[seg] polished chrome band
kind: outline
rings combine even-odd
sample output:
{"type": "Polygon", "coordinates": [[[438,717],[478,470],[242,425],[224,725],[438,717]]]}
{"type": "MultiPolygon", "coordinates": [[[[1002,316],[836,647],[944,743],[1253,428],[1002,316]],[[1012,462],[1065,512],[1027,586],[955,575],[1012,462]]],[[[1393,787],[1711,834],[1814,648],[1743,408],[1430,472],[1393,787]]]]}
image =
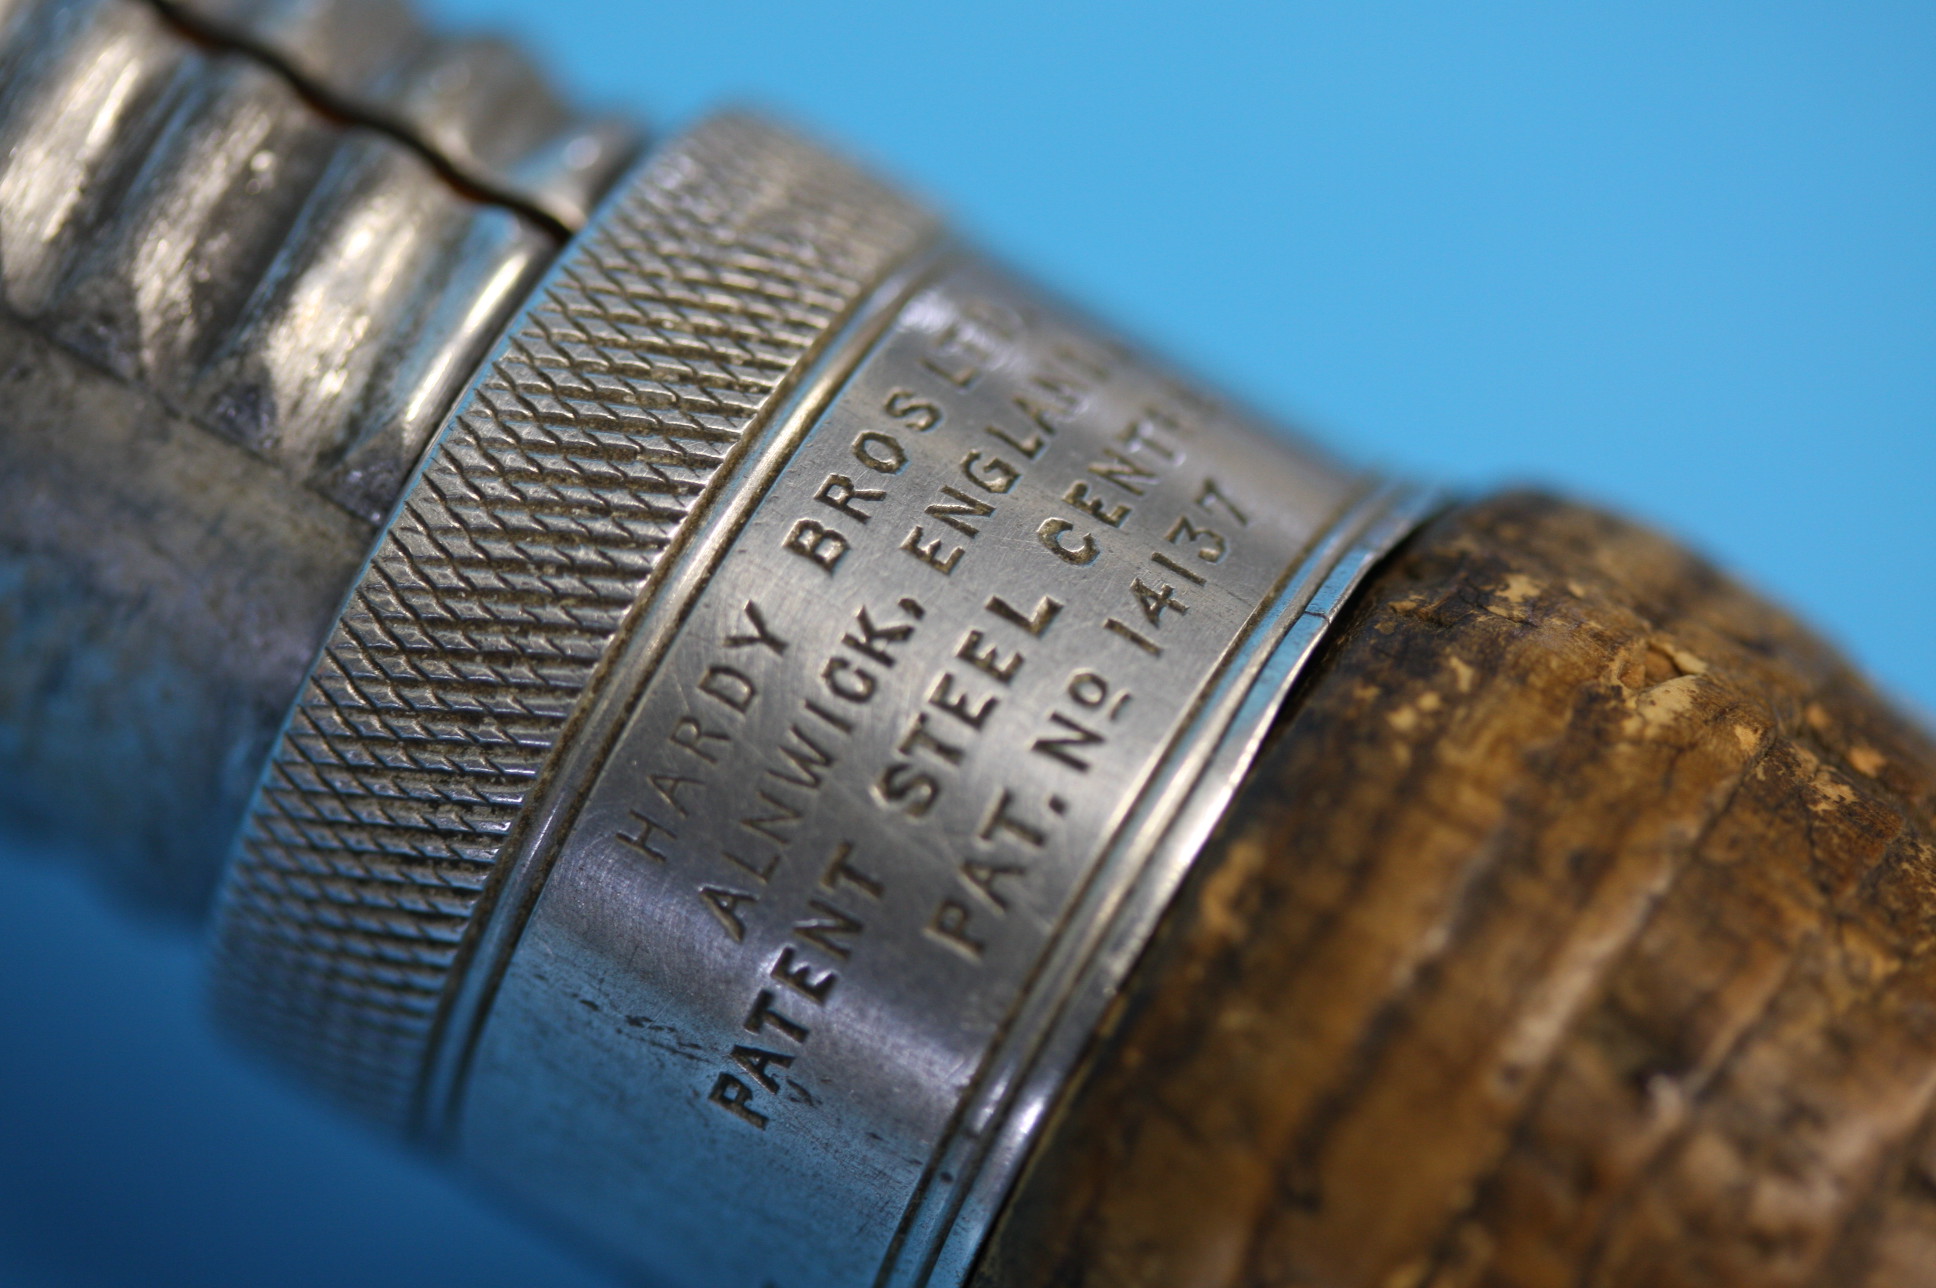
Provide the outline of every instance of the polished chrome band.
{"type": "Polygon", "coordinates": [[[1378,485],[1259,428],[947,243],[909,205],[769,128],[737,119],[706,126],[650,165],[547,289],[413,487],[294,716],[231,874],[222,922],[223,997],[243,1025],[367,1112],[426,1131],[491,1180],[678,1286],[960,1284],[1054,1096],[1234,790],[1295,676],[1352,585],[1424,515],[1423,494],[1378,485]]]}

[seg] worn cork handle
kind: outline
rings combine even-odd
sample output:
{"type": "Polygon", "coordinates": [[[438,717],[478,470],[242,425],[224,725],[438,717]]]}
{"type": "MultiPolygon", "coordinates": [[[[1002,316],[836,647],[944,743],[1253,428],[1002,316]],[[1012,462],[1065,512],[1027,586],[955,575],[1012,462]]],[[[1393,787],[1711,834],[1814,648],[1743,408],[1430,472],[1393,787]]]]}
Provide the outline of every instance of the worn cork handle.
{"type": "Polygon", "coordinates": [[[1540,496],[1512,495],[1451,514],[1420,535],[1369,588],[1279,731],[1223,834],[1163,932],[1003,1218],[979,1276],[980,1288],[1221,1288],[1225,1286],[1936,1285],[1936,852],[1931,846],[1936,747],[1791,619],[1656,535],[1540,496]]]}

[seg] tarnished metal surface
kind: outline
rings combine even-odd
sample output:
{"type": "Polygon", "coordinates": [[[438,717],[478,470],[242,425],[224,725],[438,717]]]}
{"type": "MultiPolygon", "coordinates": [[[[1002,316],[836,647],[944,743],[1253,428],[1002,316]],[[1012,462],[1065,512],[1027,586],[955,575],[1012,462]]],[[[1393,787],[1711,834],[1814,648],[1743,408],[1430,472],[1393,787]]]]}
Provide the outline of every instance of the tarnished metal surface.
{"type": "MultiPolygon", "coordinates": [[[[487,57],[471,75],[497,114],[454,116],[420,141],[330,115],[272,62],[191,37],[160,9],[136,0],[9,0],[0,10],[0,357],[14,390],[0,415],[0,602],[15,663],[0,678],[0,779],[39,816],[56,800],[87,801],[68,816],[126,894],[188,912],[202,907],[258,759],[396,492],[494,336],[557,250],[560,237],[545,217],[477,199],[435,149],[486,135],[535,139],[561,112],[518,65],[487,57]],[[48,506],[112,495],[123,507],[85,530],[44,521],[48,506]],[[58,454],[29,450],[79,399],[119,423],[76,426],[58,454]],[[251,463],[198,477],[173,463],[232,453],[251,463]],[[153,587],[182,580],[210,591],[171,599],[153,587]],[[129,570],[193,551],[144,579],[129,570]]],[[[323,79],[338,74],[325,46],[309,46],[307,66],[323,79]]]]}
{"type": "Polygon", "coordinates": [[[217,1004],[230,1024],[324,1094],[464,1165],[670,1286],[946,1288],[962,1282],[1046,1115],[1345,595],[1430,504],[1275,436],[946,240],[921,207],[810,144],[749,117],[719,117],[666,147],[586,224],[631,135],[566,111],[500,46],[432,39],[386,0],[0,0],[0,803],[13,818],[83,825],[127,892],[193,911],[256,784],[223,885],[214,943],[217,1004]]]}
{"type": "Polygon", "coordinates": [[[162,0],[188,23],[275,59],[327,101],[359,120],[378,123],[419,142],[464,180],[496,198],[541,212],[567,230],[582,228],[597,200],[639,151],[639,135],[633,123],[620,117],[583,115],[559,98],[523,53],[499,39],[446,37],[425,29],[403,0],[162,0]]]}
{"type": "Polygon", "coordinates": [[[1229,800],[1281,700],[1352,584],[1419,520],[1426,502],[1280,439],[944,241],[908,200],[773,126],[726,116],[667,146],[566,254],[430,454],[337,625],[266,772],[217,909],[216,995],[230,1024],[313,1086],[397,1131],[444,1145],[494,1184],[678,1288],[957,1285],[1095,1023],[1229,800]]]}
{"type": "Polygon", "coordinates": [[[430,37],[390,0],[0,0],[0,806],[14,819],[82,829],[124,893],[194,912],[256,786],[218,904],[214,970],[224,1018],[315,1089],[462,1164],[668,1285],[931,1288],[960,1284],[1085,1043],[1227,803],[1279,705],[1352,584],[1418,520],[1426,502],[1284,442],[952,244],[920,206],[785,131],[746,117],[717,118],[663,149],[592,219],[591,204],[636,147],[628,130],[571,113],[503,46],[430,37]]]}
{"type": "Polygon", "coordinates": [[[368,545],[370,526],[245,450],[180,417],[140,387],[112,377],[14,320],[0,316],[0,810],[11,827],[33,827],[80,850],[79,859],[101,866],[110,893],[189,916],[204,906],[267,743],[368,545]]]}

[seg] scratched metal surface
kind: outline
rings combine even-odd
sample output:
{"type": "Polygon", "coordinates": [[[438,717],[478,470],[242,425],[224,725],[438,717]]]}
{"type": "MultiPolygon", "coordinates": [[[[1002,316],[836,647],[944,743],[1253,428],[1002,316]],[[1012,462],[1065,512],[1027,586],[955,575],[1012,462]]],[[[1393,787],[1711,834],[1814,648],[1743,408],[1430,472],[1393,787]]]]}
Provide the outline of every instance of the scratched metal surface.
{"type": "Polygon", "coordinates": [[[415,7],[400,0],[157,0],[198,33],[248,49],[290,74],[337,113],[418,142],[459,180],[504,204],[533,210],[569,230],[581,228],[604,193],[638,151],[636,122],[620,114],[582,112],[511,42],[489,35],[457,36],[426,26],[415,7]]]}
{"type": "MultiPolygon", "coordinates": [[[[87,837],[92,865],[119,898],[190,919],[201,912],[261,755],[381,517],[489,342],[561,243],[560,221],[537,207],[577,202],[606,183],[636,142],[534,90],[536,72],[500,48],[416,40],[441,86],[488,85],[497,113],[437,109],[359,123],[252,51],[208,40],[144,0],[10,0],[0,7],[0,479],[0,795],[9,827],[87,837]],[[488,139],[520,145],[496,159],[516,170],[526,152],[573,153],[587,163],[563,179],[533,170],[500,201],[482,200],[459,174],[488,139]]],[[[318,83],[361,67],[352,54],[313,39],[302,46],[318,83]]],[[[354,29],[389,52],[415,47],[378,22],[354,29]]],[[[330,6],[289,4],[273,12],[314,16],[330,6]]]]}

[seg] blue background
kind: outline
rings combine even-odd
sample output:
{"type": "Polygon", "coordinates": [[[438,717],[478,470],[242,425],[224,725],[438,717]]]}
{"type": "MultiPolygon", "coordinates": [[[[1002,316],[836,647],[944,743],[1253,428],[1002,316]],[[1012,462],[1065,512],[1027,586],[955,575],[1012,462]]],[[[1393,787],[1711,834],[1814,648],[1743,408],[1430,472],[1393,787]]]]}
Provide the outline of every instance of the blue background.
{"type": "MultiPolygon", "coordinates": [[[[1936,445],[1936,187],[1936,6],[1917,3],[1757,4],[1220,3],[657,0],[441,0],[440,18],[512,31],[590,95],[676,125],[728,96],[776,107],[925,189],[986,244],[1237,393],[1358,457],[1474,487],[1538,479],[1659,522],[1822,624],[1898,696],[1936,710],[1930,651],[1936,445]]],[[[0,860],[0,1280],[6,1285],[579,1285],[603,1281],[512,1221],[295,1098],[215,1044],[200,1024],[194,944],[166,930],[132,924],[44,855],[0,860]]]]}

